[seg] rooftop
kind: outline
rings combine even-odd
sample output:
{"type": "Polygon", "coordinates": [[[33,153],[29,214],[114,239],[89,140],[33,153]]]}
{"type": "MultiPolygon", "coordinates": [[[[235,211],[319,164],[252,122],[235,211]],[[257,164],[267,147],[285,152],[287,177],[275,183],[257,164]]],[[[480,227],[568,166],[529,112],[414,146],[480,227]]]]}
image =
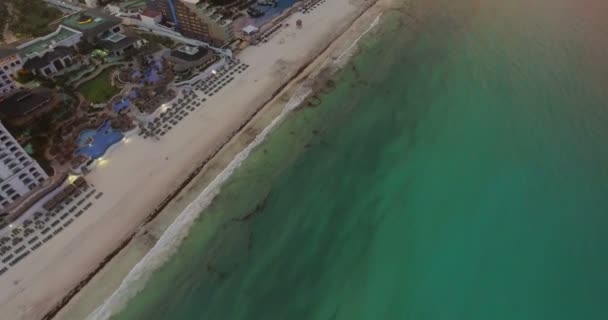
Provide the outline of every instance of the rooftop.
{"type": "Polygon", "coordinates": [[[13,55],[17,53],[18,51],[17,49],[9,47],[1,47],[0,50],[0,59],[2,59],[13,55]]]}
{"type": "Polygon", "coordinates": [[[111,37],[104,39],[99,42],[99,46],[104,49],[112,51],[115,50],[120,50],[125,48],[139,40],[137,37],[131,36],[127,36],[120,34],[114,34],[111,37]]]}
{"type": "Polygon", "coordinates": [[[209,50],[202,47],[183,46],[175,50],[172,50],[170,54],[171,56],[180,60],[187,61],[195,61],[200,59],[208,54],[209,50]]]}
{"type": "Polygon", "coordinates": [[[149,17],[154,18],[160,15],[162,15],[158,12],[150,9],[146,9],[141,15],[149,17]]]}
{"type": "Polygon", "coordinates": [[[54,60],[58,58],[72,55],[74,51],[71,47],[59,46],[41,56],[35,56],[34,58],[30,59],[23,65],[24,69],[32,70],[33,69],[38,69],[42,68],[46,66],[54,60]]]}
{"type": "Polygon", "coordinates": [[[125,9],[130,9],[145,8],[146,6],[146,1],[144,0],[132,0],[128,1],[123,1],[117,4],[120,8],[125,9]]]}
{"type": "Polygon", "coordinates": [[[25,115],[43,106],[51,101],[52,97],[52,91],[48,89],[38,89],[34,90],[24,90],[18,91],[8,97],[0,103],[0,114],[7,117],[17,117],[25,115]]]}
{"type": "Polygon", "coordinates": [[[107,14],[98,10],[91,9],[78,13],[74,14],[66,18],[62,23],[64,25],[87,34],[96,34],[107,30],[121,23],[121,19],[107,14]]]}
{"type": "Polygon", "coordinates": [[[138,41],[140,39],[131,30],[127,28],[124,33],[109,33],[104,39],[99,42],[99,46],[103,48],[111,51],[116,50],[121,50],[138,41]]]}
{"type": "Polygon", "coordinates": [[[19,47],[19,50],[22,56],[25,57],[31,54],[39,54],[49,49],[52,45],[64,40],[78,33],[73,30],[69,29],[62,26],[59,26],[57,30],[47,36],[38,38],[31,41],[19,47]]]}

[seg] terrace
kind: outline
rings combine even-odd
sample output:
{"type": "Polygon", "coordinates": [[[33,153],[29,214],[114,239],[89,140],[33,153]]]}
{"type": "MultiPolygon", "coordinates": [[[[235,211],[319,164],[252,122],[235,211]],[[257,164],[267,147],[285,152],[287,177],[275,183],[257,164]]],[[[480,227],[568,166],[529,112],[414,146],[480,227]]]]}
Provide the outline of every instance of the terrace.
{"type": "Polygon", "coordinates": [[[81,33],[65,26],[59,26],[55,32],[43,37],[37,38],[18,47],[21,55],[25,58],[30,58],[34,56],[43,56],[47,51],[52,50],[56,47],[61,46],[69,46],[73,45],[79,41],[81,33]],[[74,40],[68,41],[72,36],[74,40]],[[63,43],[68,42],[70,43],[63,43]]]}

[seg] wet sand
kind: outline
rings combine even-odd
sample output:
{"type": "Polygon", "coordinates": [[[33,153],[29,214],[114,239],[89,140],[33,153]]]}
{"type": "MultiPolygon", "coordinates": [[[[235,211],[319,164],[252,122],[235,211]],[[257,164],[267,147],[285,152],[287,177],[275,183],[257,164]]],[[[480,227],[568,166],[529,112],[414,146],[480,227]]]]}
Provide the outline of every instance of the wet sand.
{"type": "Polygon", "coordinates": [[[167,196],[176,190],[193,171],[220,148],[271,99],[350,25],[369,3],[338,0],[327,3],[308,15],[295,14],[286,20],[289,25],[263,45],[246,49],[237,58],[250,65],[249,69],[158,141],[143,140],[136,136],[129,139],[128,146],[116,146],[104,157],[108,160],[106,166],[97,168],[86,177],[99,190],[104,192],[103,198],[69,228],[22,262],[18,268],[13,268],[0,278],[0,312],[14,315],[14,319],[35,319],[44,317],[60,303],[67,294],[99,267],[100,262],[133,236],[132,241],[106,265],[57,317],[76,320],[89,312],[117,287],[121,279],[155,242],[166,227],[174,218],[242,147],[247,144],[264,125],[278,113],[279,107],[268,107],[256,116],[256,120],[227,145],[152,223],[144,225],[144,221],[167,196]],[[298,18],[304,20],[304,28],[296,29],[295,22],[298,18]]]}

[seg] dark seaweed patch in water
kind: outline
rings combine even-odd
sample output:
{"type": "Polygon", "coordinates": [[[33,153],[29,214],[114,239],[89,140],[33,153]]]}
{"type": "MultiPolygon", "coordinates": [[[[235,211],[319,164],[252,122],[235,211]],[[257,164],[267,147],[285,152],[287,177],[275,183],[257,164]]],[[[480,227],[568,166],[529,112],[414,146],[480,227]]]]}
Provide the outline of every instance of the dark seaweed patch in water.
{"type": "Polygon", "coordinates": [[[233,218],[232,221],[244,222],[253,218],[256,214],[260,212],[265,208],[268,197],[268,194],[254,209],[244,216],[243,216],[239,218],[233,218]]]}
{"type": "Polygon", "coordinates": [[[306,106],[311,108],[319,106],[322,102],[322,100],[318,95],[314,95],[307,100],[306,105],[306,106]]]}

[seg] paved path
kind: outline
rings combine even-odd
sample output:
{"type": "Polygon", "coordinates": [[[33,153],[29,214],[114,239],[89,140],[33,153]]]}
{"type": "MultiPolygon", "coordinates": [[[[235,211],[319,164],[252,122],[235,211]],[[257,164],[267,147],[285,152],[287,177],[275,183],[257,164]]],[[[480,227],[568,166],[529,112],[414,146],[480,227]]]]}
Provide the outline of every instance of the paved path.
{"type": "Polygon", "coordinates": [[[126,62],[114,62],[112,63],[106,64],[101,66],[95,71],[89,75],[79,80],[73,85],[74,89],[78,88],[81,84],[90,80],[94,78],[100,74],[102,72],[109,67],[120,65],[125,65],[128,63],[126,62]]]}

